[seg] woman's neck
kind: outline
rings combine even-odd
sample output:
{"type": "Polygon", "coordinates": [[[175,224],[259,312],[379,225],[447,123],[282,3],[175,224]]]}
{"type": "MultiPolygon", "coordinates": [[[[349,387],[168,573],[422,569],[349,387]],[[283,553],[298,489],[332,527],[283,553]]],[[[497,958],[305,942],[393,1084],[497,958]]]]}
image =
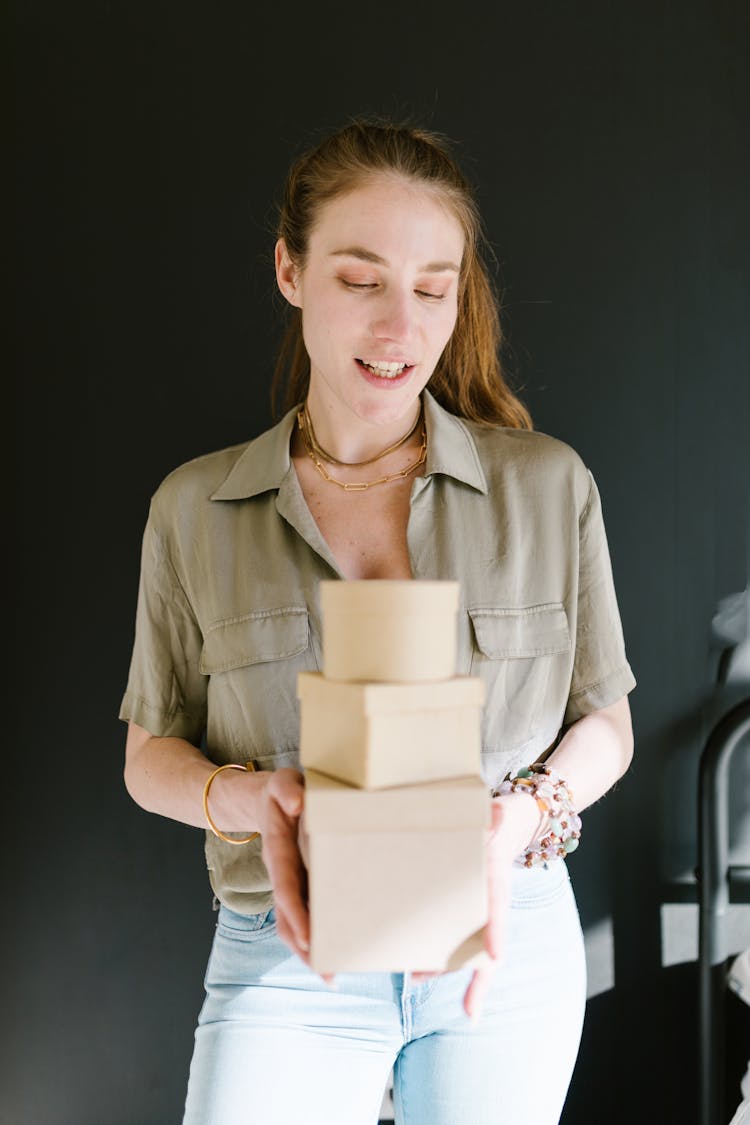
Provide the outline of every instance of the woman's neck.
{"type": "MultiPolygon", "coordinates": [[[[408,434],[417,445],[420,440],[420,432],[416,424],[421,412],[421,399],[415,400],[404,413],[389,419],[368,420],[339,402],[328,402],[311,388],[306,401],[306,409],[318,447],[340,462],[352,464],[378,457],[408,434]]],[[[410,448],[411,442],[405,442],[399,449],[410,448]]]]}

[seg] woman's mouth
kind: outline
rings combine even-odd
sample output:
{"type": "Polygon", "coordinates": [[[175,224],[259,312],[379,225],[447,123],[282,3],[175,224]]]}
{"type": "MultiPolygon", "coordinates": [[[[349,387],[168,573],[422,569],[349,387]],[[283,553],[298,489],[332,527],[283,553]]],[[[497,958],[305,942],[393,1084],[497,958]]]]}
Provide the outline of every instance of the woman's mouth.
{"type": "Polygon", "coordinates": [[[368,374],[378,380],[386,381],[390,383],[401,379],[413,369],[414,364],[396,361],[391,362],[379,361],[372,361],[356,358],[357,365],[368,374]]]}

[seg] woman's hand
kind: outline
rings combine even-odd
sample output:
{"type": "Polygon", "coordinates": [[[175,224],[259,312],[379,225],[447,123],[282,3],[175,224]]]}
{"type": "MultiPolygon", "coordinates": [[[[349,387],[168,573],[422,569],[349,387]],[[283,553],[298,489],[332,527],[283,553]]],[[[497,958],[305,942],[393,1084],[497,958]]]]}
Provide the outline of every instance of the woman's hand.
{"type": "MultiPolygon", "coordinates": [[[[211,788],[210,803],[214,822],[224,832],[260,832],[262,839],[262,856],[269,872],[274,894],[279,936],[304,960],[308,961],[310,933],[307,899],[306,871],[298,846],[298,827],[304,804],[304,778],[300,771],[288,767],[272,771],[225,770],[218,774],[211,788]]],[[[216,767],[199,749],[183,739],[156,736],[131,721],[129,726],[126,750],[125,781],[131,796],[143,808],[193,826],[206,828],[203,799],[206,784],[216,767]]]]}
{"type": "Polygon", "coordinates": [[[299,823],[304,807],[304,777],[300,771],[289,768],[281,768],[263,775],[264,784],[257,798],[257,821],[262,843],[262,855],[272,884],[278,933],[282,940],[304,961],[309,964],[310,926],[307,902],[307,881],[306,872],[299,846],[299,823]]]}
{"type": "Polygon", "coordinates": [[[488,891],[488,918],[485,943],[488,960],[474,971],[463,1001],[464,1011],[474,1023],[478,1021],[497,961],[501,959],[503,953],[505,929],[510,898],[512,863],[533,837],[540,824],[541,815],[535,801],[526,794],[512,794],[492,799],[491,825],[487,847],[488,891]]]}
{"type": "MultiPolygon", "coordinates": [[[[633,737],[628,698],[624,697],[615,703],[585,716],[570,726],[546,763],[559,772],[574,795],[576,811],[580,812],[606,793],[628,768],[633,754],[633,737]]],[[[516,793],[493,799],[492,824],[489,846],[489,915],[486,944],[490,963],[476,970],[464,998],[464,1009],[473,1020],[478,1019],[496,962],[502,956],[504,931],[509,903],[511,865],[515,857],[525,850],[541,826],[541,815],[534,799],[526,794],[516,793]]]]}

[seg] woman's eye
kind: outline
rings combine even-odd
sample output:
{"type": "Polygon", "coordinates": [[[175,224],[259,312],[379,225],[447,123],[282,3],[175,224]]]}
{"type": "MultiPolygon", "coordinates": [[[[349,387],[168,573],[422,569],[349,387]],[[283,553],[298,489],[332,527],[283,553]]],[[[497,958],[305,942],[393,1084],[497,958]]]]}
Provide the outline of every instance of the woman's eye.
{"type": "MultiPolygon", "coordinates": [[[[339,278],[340,283],[348,289],[356,291],[366,291],[378,288],[378,282],[357,282],[344,278],[339,278]]],[[[440,301],[444,299],[445,294],[416,289],[415,292],[417,296],[432,301],[440,301]]]]}
{"type": "Polygon", "coordinates": [[[375,283],[359,283],[350,281],[342,278],[341,281],[344,286],[350,289],[357,290],[364,290],[371,289],[376,287],[375,283]]]}

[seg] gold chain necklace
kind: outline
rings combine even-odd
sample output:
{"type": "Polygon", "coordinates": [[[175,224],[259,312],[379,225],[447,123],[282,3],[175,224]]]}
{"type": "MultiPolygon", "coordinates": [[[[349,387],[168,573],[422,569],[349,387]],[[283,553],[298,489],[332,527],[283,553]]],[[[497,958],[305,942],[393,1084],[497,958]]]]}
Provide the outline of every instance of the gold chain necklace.
{"type": "Polygon", "coordinates": [[[416,430],[422,417],[422,405],[411,429],[395,443],[373,457],[362,461],[352,463],[338,460],[321,447],[317,440],[307,406],[306,400],[297,416],[304,437],[306,433],[306,443],[319,458],[329,463],[345,467],[359,468],[374,463],[399,448],[409,440],[416,430]]]}
{"type": "MultiPolygon", "coordinates": [[[[320,459],[313,450],[303,418],[304,407],[296,414],[299,426],[307,452],[315,467],[324,480],[337,485],[345,491],[363,491],[376,485],[407,477],[426,461],[427,438],[426,425],[422,417],[422,423],[421,444],[417,458],[403,469],[399,471],[368,482],[343,482],[330,475],[320,459]]],[[[403,438],[399,445],[403,443],[403,438]]]]}

